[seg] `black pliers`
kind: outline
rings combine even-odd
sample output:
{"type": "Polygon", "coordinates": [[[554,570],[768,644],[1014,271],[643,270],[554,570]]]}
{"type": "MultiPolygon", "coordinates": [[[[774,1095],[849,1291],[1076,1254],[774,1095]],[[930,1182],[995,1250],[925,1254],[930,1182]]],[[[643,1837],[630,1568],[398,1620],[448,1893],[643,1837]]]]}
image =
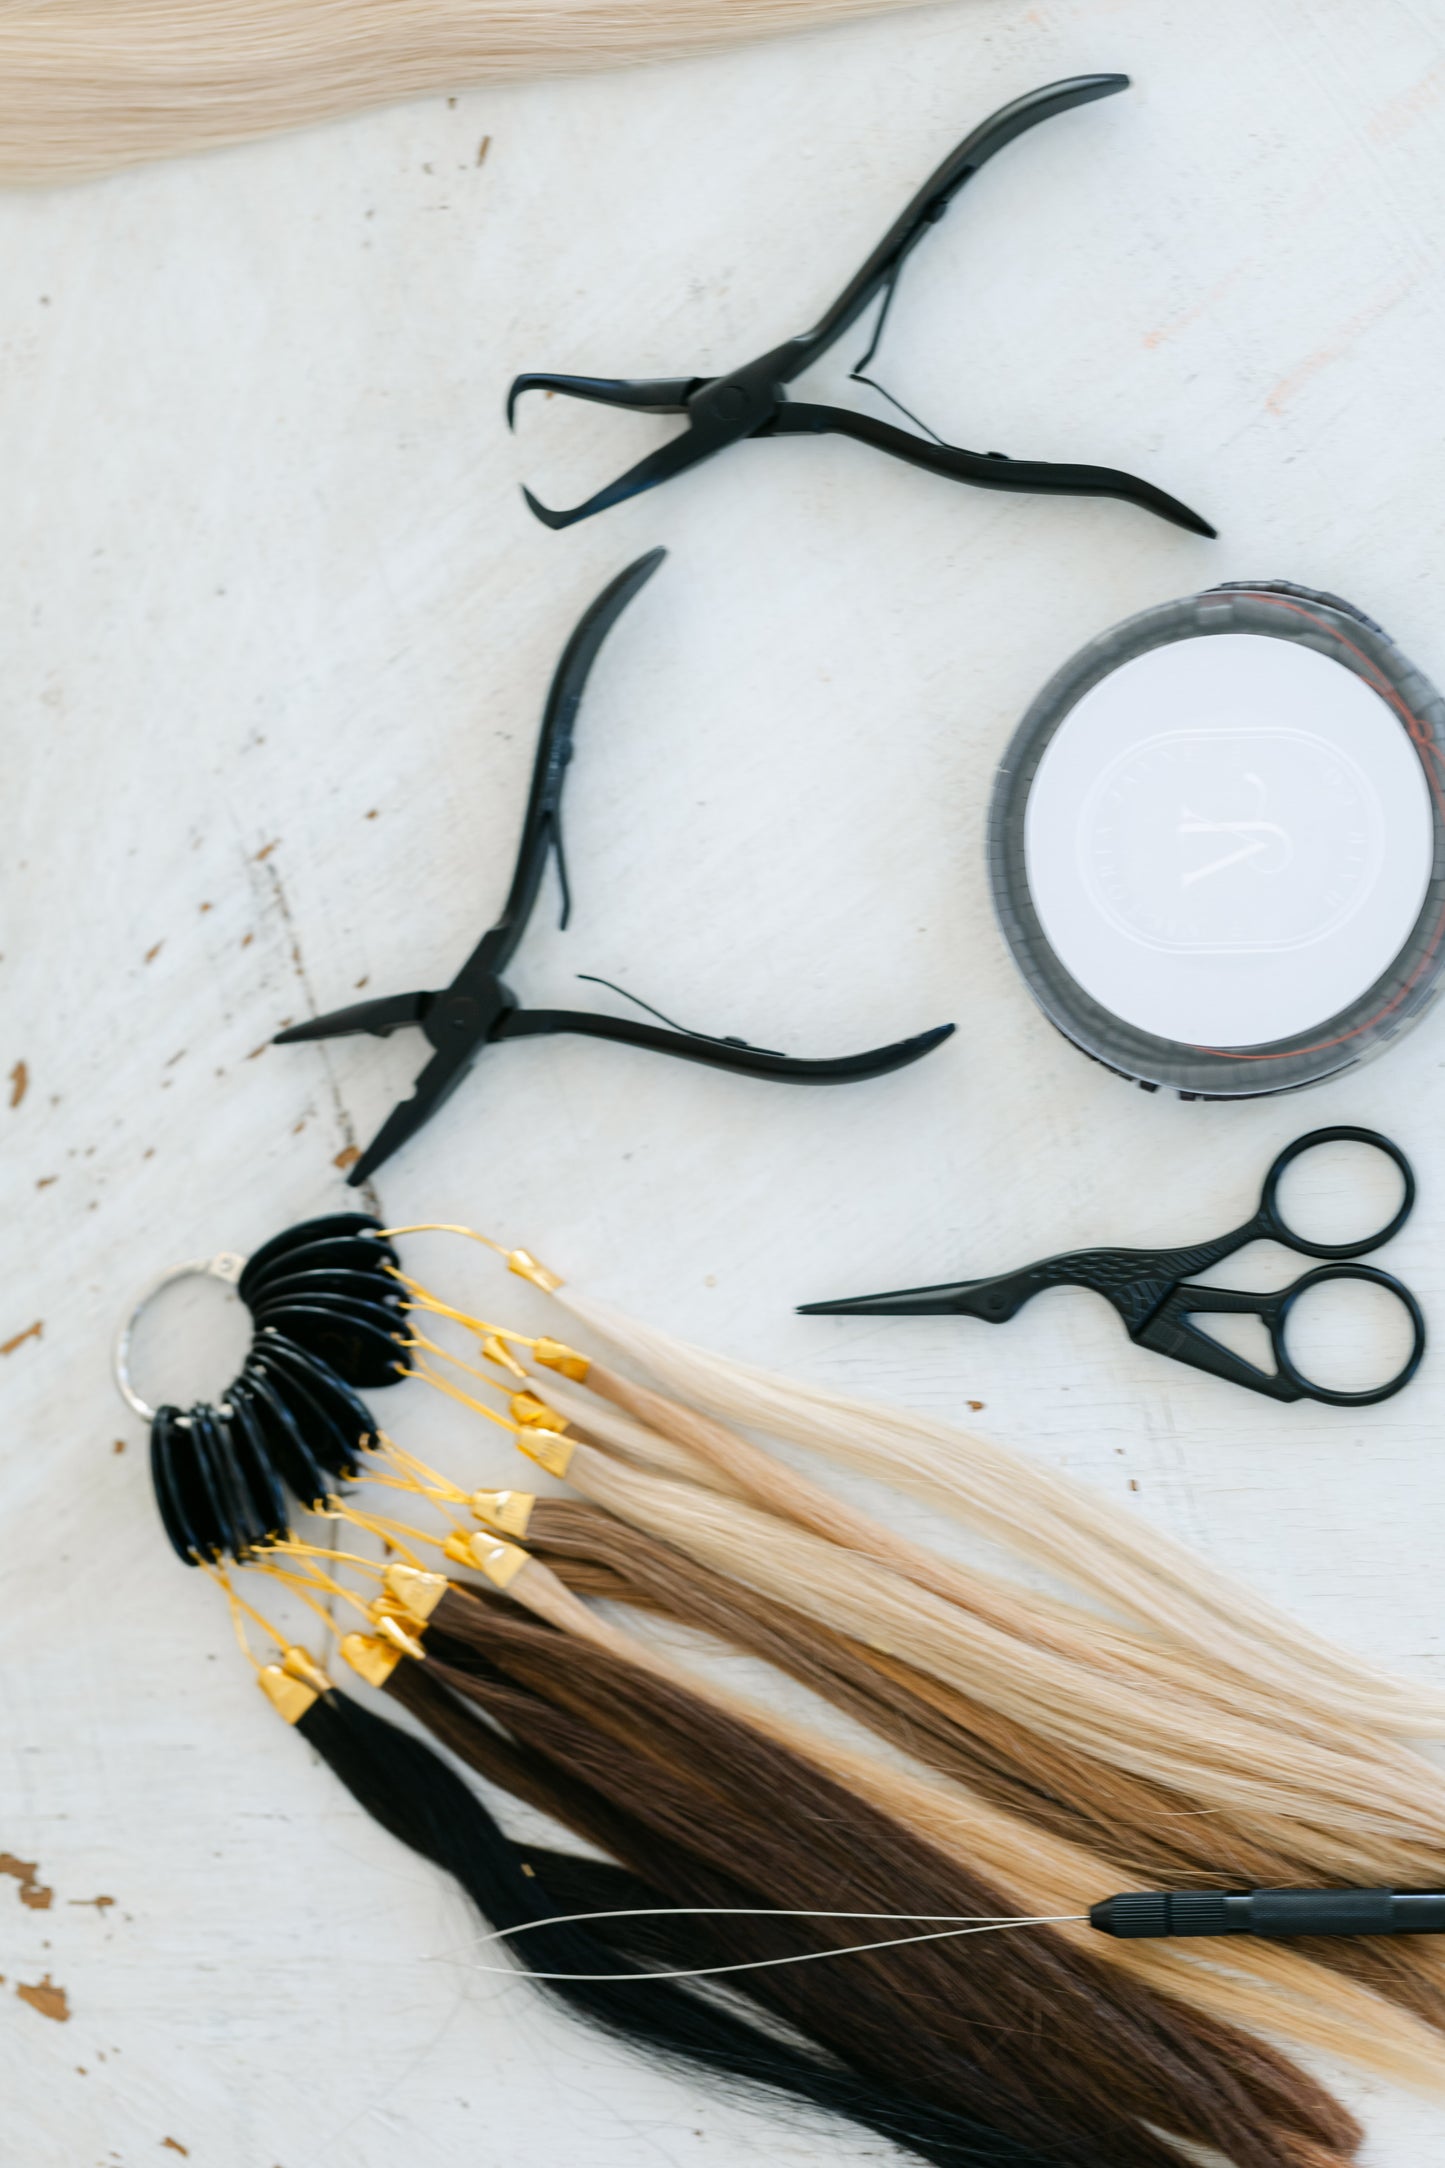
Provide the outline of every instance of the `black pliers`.
{"type": "Polygon", "coordinates": [[[874,1078],[916,1060],[952,1034],[951,1024],[869,1052],[828,1060],[802,1060],[759,1049],[736,1037],[719,1038],[590,1012],[521,1009],[501,978],[525,932],[551,852],[556,851],[566,926],[570,903],[560,825],[560,803],[578,709],[591,666],[610,627],[667,554],[658,548],[633,563],[598,596],[576,627],[558,664],[547,700],[517,860],[505,908],[447,988],[363,1001],[282,1030],[273,1043],[289,1044],[363,1033],[383,1037],[404,1026],[419,1026],[435,1050],[409,1098],[397,1105],[347,1176],[352,1187],[360,1184],[420,1129],[464,1077],[487,1044],[504,1039],[565,1032],[609,1039],[762,1078],[817,1085],[874,1078]]]}
{"type": "Polygon", "coordinates": [[[852,373],[856,381],[876,351],[900,271],[912,251],[969,178],[995,153],[1043,119],[1128,88],[1127,75],[1103,74],[1072,78],[1034,91],[1000,110],[967,137],[937,169],[816,326],[724,376],[636,380],[531,372],[516,377],[507,396],[509,426],[520,394],[538,389],[618,407],[686,415],[689,428],[581,504],[567,511],[550,510],[524,489],[527,504],[544,524],[557,530],[648,490],[745,438],[789,434],[843,434],[936,474],[985,487],[1018,492],[1113,496],[1133,503],[1196,534],[1212,537],[1217,530],[1182,503],[1148,482],[1114,469],[1011,459],[997,452],[981,454],[933,441],[856,411],[789,400],[785,388],[841,337],[880,294],[884,302],[868,350],[852,373]]]}

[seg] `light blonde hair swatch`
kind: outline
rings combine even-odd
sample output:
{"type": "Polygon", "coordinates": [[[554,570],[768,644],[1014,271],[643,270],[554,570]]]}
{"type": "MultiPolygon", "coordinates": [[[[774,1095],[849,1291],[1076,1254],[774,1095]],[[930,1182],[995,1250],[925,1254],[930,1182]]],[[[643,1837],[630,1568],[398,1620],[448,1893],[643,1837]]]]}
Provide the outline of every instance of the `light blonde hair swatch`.
{"type": "Polygon", "coordinates": [[[639,1365],[659,1388],[705,1413],[806,1448],[885,1484],[911,1492],[1072,1587],[1115,1617],[1127,1619],[1241,1677],[1326,1703],[1343,1717],[1357,1715],[1376,1729],[1435,1740],[1445,1735],[1445,1696],[1391,1675],[1313,1635],[1230,1575],[1219,1572],[1185,1546],[1069,1479],[1000,1444],[906,1408],[884,1407],[697,1349],[561,1283],[549,1290],[559,1304],[639,1365]]]}
{"type": "Polygon", "coordinates": [[[664,59],[858,17],[921,0],[0,0],[0,180],[12,183],[69,180],[136,163],[216,147],[374,107],[468,86],[664,59]]]}
{"type": "Polygon", "coordinates": [[[1152,1686],[1178,1689],[1236,1713],[1249,1710],[1264,1720],[1335,1743],[1354,1722],[1372,1741],[1381,1737],[1376,1695],[1324,1690],[1305,1681],[1276,1682],[1269,1666],[1243,1667],[1138,1627],[1111,1621],[1094,1606],[1052,1598],[972,1567],[958,1565],[851,1507],[738,1432],[593,1361],[587,1367],[588,1398],[549,1376],[545,1391],[569,1419],[630,1462],[750,1503],[894,1569],[905,1579],[1034,1645],[1090,1663],[1121,1681],[1133,1675],[1152,1686]]]}
{"type": "Polygon", "coordinates": [[[1200,1809],[1228,1815],[1263,1842],[1277,1844],[1282,1824],[1293,1832],[1293,1848],[1328,1880],[1430,1882],[1445,1869],[1445,1779],[1433,1765],[1392,1742],[1346,1729],[1333,1742],[1272,1713],[1258,1715],[1096,1666],[1083,1646],[1072,1655],[1011,1633],[976,1612],[933,1595],[876,1562],[737,1500],[640,1470],[579,1441],[566,1479],[586,1497],[722,1574],[935,1678],[1063,1747],[1109,1759],[1138,1778],[1182,1793],[1200,1809]]]}
{"type": "Polygon", "coordinates": [[[585,1382],[606,1401],[590,1403],[562,1379],[549,1377],[546,1390],[573,1419],[582,1414],[594,1439],[616,1438],[621,1452],[599,1453],[581,1432],[567,1475],[585,1495],[724,1574],[988,1704],[1066,1749],[1108,1757],[1146,1782],[1190,1792],[1207,1811],[1233,1813],[1258,1841],[1277,1846],[1296,1819],[1307,1829],[1317,1871],[1331,1874],[1440,1877],[1445,1863],[1440,1836],[1445,1781],[1436,1767],[1361,1719],[1343,1720],[1335,1696],[1315,1687],[1257,1688],[1240,1670],[1171,1661],[1157,1645],[1111,1630],[1096,1616],[936,1557],[883,1529],[735,1432],[589,1361],[585,1382]],[[677,1452],[684,1439],[703,1484],[679,1482],[677,1452]],[[794,1524],[759,1513],[758,1500],[793,1511],[794,1524]],[[1371,1833],[1384,1847],[1368,1852],[1371,1833]]]}

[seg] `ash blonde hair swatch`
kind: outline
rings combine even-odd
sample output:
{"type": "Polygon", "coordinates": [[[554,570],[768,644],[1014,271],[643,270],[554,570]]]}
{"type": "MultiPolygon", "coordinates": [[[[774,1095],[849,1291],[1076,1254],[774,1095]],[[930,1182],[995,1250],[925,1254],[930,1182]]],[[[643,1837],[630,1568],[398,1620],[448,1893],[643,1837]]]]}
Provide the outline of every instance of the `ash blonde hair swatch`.
{"type": "Polygon", "coordinates": [[[70,180],[137,163],[230,144],[370,108],[475,84],[590,70],[668,58],[872,14],[920,0],[0,0],[0,182],[38,183],[70,180]]]}

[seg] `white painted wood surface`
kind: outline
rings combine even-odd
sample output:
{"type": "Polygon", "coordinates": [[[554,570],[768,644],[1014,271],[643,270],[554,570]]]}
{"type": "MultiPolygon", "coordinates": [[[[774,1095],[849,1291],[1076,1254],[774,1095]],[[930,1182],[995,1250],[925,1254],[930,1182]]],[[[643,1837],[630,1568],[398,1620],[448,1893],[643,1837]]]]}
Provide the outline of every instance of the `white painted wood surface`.
{"type": "MultiPolygon", "coordinates": [[[[448,974],[501,899],[547,676],[574,617],[617,567],[662,540],[671,560],[611,637],[586,702],[567,810],[576,917],[564,937],[540,914],[513,978],[527,1000],[568,1002],[578,969],[604,973],[699,1026],[811,1053],[872,1044],[954,1016],[958,1037],[919,1069],[851,1091],[794,1094],[583,1041],[500,1048],[380,1184],[387,1215],[464,1218],[531,1246],[579,1282],[697,1338],[946,1410],[976,1397],[989,1433],[1084,1476],[1355,1647],[1426,1677],[1442,1665],[1440,1356],[1401,1400],[1362,1416],[1276,1407],[1135,1352],[1101,1305],[1057,1296],[1007,1329],[795,1320],[795,1300],[982,1269],[1083,1240],[1188,1240],[1242,1212],[1273,1149],[1319,1120],[1377,1123],[1414,1155],[1422,1206],[1385,1260],[1445,1319],[1445,1023],[1438,1017],[1379,1065],[1306,1101],[1213,1108],[1142,1096],[1073,1055],[1022,993],[991,923],[979,848],[992,767],[1027,698],[1076,644],[1128,612],[1222,576],[1286,576],[1350,594],[1442,676],[1445,14],[1425,0],[973,0],[813,40],[622,77],[468,94],[238,153],[0,205],[0,471],[6,532],[3,995],[4,1285],[4,1391],[0,1849],[39,1864],[48,1910],[0,1877],[0,2152],[20,2168],[150,2163],[171,2139],[200,2168],[431,2168],[431,2164],[862,2162],[880,2147],[742,2110],[656,2076],[552,2014],[527,1987],[467,1971],[461,1902],[360,1817],[250,1690],[213,1591],[172,1565],[153,1522],[140,1435],[109,1386],[109,1337],[135,1286],[176,1258],[249,1244],[344,1197],[335,1156],[372,1131],[421,1063],[415,1039],[258,1053],[283,1018],[448,974]],[[724,367],[809,320],[950,143],[997,104],[1053,76],[1113,66],[1136,75],[1131,96],[1052,123],[993,164],[911,267],[881,364],[890,387],[956,440],[1133,467],[1214,515],[1224,539],[1200,543],[1120,505],[1019,500],[950,488],[840,442],[750,446],[662,493],[561,537],[529,519],[516,485],[579,493],[649,441],[648,423],[535,401],[514,441],[500,419],[507,378],[526,365],[646,373],[724,367]],[[15,1994],[47,1977],[69,1998],[63,2025],[15,1994]]],[[[1345,2078],[1381,2168],[1445,2161],[1442,2110],[1345,2078]]],[[[408,1387],[396,1423],[481,1481],[512,1468],[466,1418],[408,1387]]],[[[212,1328],[178,1350],[165,1386],[220,1382],[212,1328]]],[[[425,1266],[501,1304],[501,1280],[438,1249],[425,1266]]]]}

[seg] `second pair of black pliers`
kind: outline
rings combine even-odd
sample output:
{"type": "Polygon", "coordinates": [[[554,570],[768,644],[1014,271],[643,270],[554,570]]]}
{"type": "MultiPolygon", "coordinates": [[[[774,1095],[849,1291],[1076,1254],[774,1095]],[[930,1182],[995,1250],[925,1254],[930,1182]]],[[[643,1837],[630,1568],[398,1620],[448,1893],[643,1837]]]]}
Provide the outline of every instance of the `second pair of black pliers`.
{"type": "Polygon", "coordinates": [[[789,399],[786,387],[821,357],[880,297],[882,304],[869,348],[852,373],[859,380],[875,354],[900,272],[909,255],[968,180],[999,150],[1044,119],[1128,88],[1126,75],[1098,73],[1042,87],[1002,109],[969,135],[934,172],[816,326],[722,376],[627,380],[531,371],[515,378],[508,397],[509,424],[521,394],[537,389],[613,406],[686,416],[688,428],[576,507],[555,511],[524,490],[530,508],[549,528],[560,529],[653,488],[743,439],[783,435],[843,434],[931,472],[974,485],[1017,492],[1122,498],[1194,533],[1211,538],[1216,529],[1182,502],[1145,480],[1110,468],[1013,459],[997,452],[977,453],[921,436],[858,411],[789,399]]]}

